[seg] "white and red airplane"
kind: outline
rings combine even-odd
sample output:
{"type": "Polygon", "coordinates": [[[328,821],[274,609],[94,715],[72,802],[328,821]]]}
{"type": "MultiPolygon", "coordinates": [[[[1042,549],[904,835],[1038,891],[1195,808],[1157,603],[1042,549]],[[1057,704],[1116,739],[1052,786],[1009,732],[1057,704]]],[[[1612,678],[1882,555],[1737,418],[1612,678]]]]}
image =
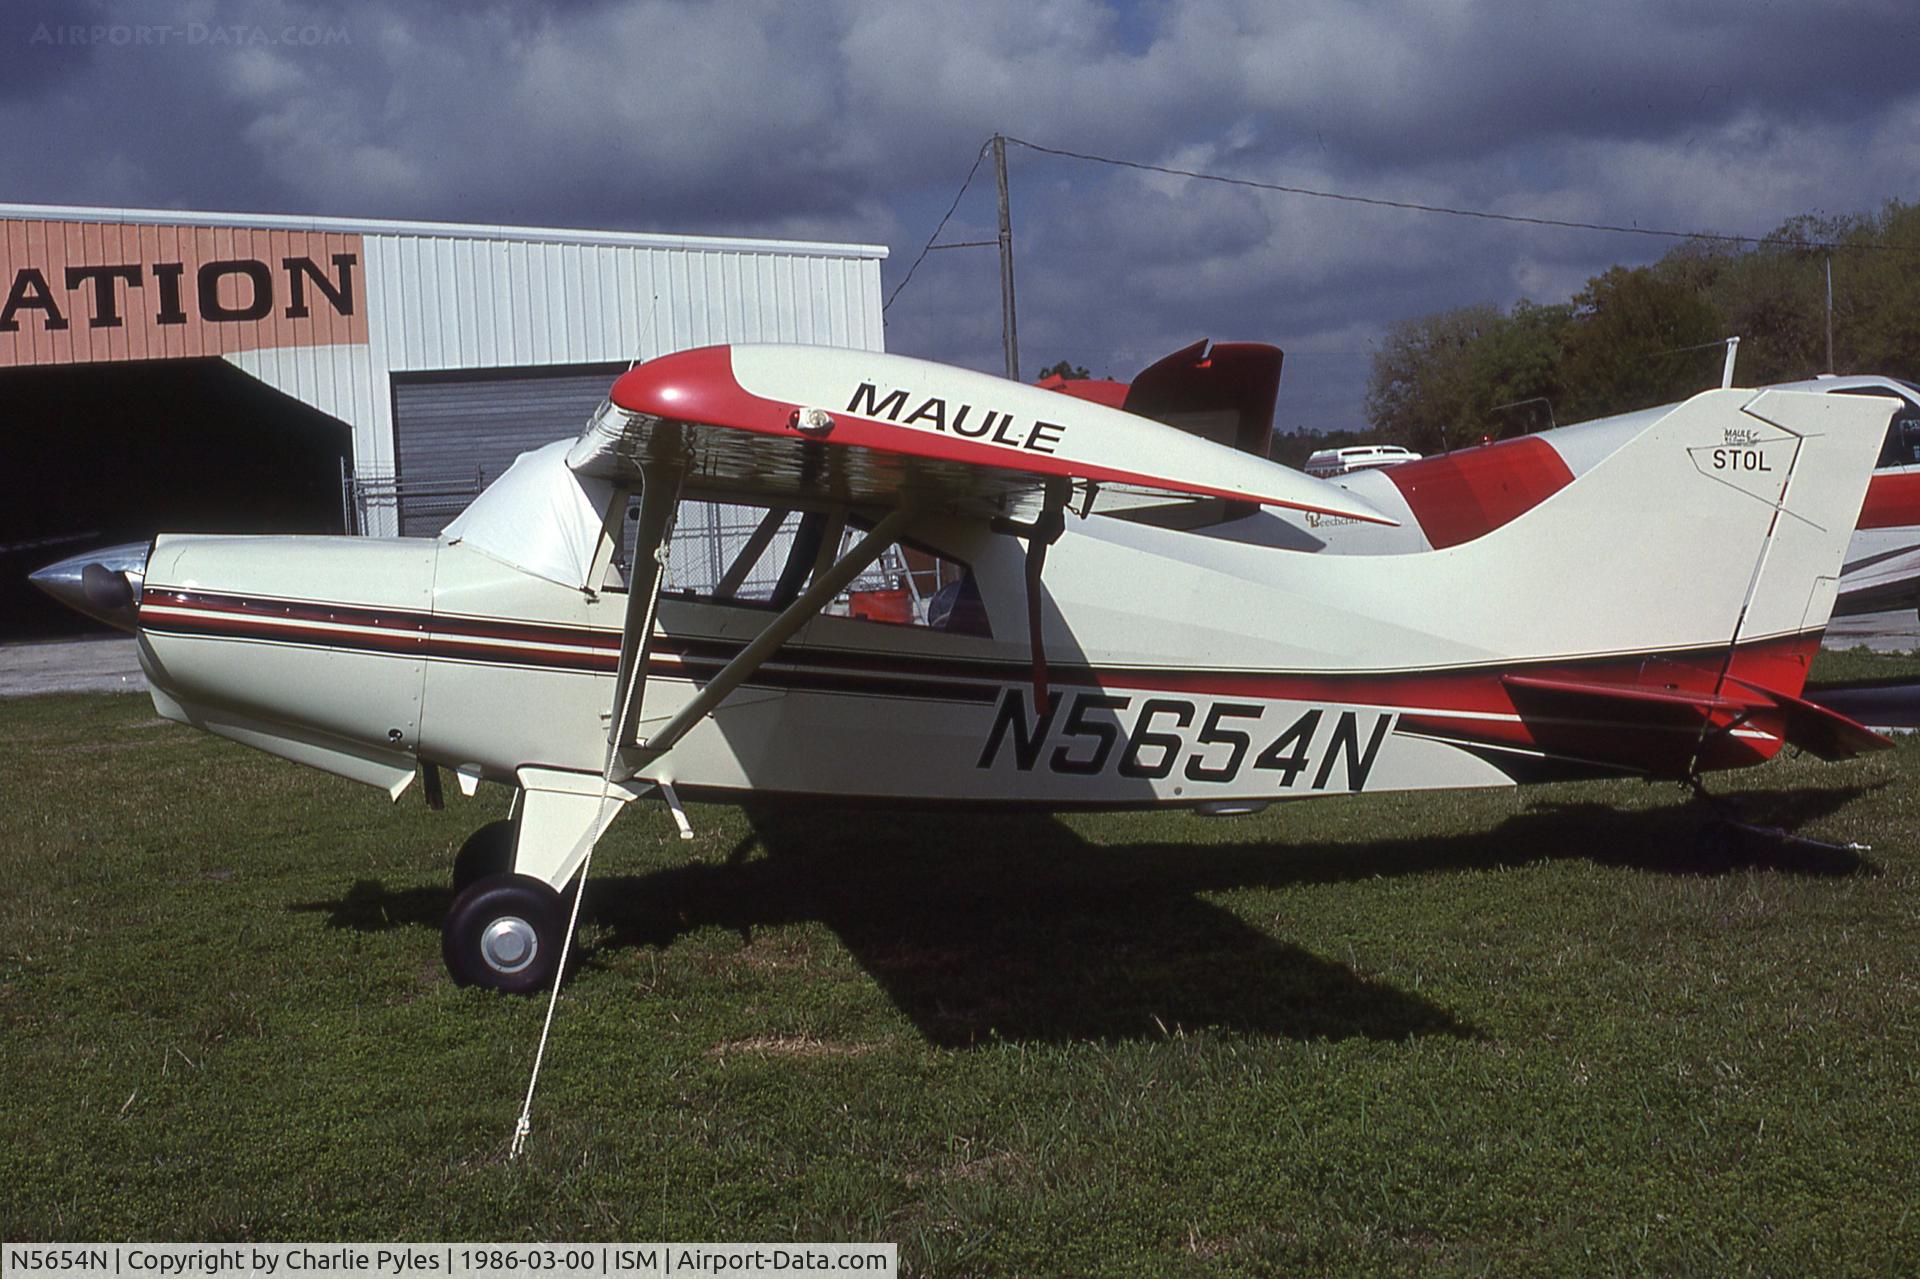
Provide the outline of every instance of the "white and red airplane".
{"type": "MultiPolygon", "coordinates": [[[[1085,399],[900,356],[790,345],[687,350],[634,367],[579,436],[524,455],[436,539],[178,535],[53,566],[35,580],[76,606],[135,630],[156,707],[165,717],[401,795],[417,775],[437,802],[440,770],[516,789],[512,820],[480,830],[459,855],[442,950],[457,982],[527,992],[554,982],[569,918],[562,893],[623,804],[657,793],[684,825],[680,795],[1063,809],[1166,805],[1239,813],[1282,799],[1620,774],[1679,779],[1765,760],[1790,743],[1833,758],[1883,746],[1886,740],[1799,697],[1894,401],[1777,391],[1712,390],[1652,418],[1579,477],[1499,527],[1448,549],[1385,556],[1308,554],[1219,537],[1220,525],[1183,530],[1182,505],[1274,509],[1385,527],[1375,503],[1212,439],[1085,399]],[[692,591],[670,579],[676,513],[698,502],[760,510],[728,564],[692,591]],[[888,556],[941,567],[947,583],[907,625],[835,613],[852,585],[888,556]]],[[[1205,434],[1238,431],[1230,393],[1196,425],[1205,434]]]]}
{"type": "MultiPolygon", "coordinates": [[[[1337,553],[1372,554],[1440,549],[1468,541],[1500,526],[1565,486],[1675,406],[1667,405],[1405,462],[1390,469],[1349,472],[1334,481],[1396,519],[1395,526],[1369,525],[1306,513],[1288,520],[1287,544],[1337,553]]],[[[1842,567],[1835,616],[1920,607],[1920,386],[1881,375],[1849,375],[1775,384],[1770,389],[1891,399],[1897,403],[1842,567]]]]}

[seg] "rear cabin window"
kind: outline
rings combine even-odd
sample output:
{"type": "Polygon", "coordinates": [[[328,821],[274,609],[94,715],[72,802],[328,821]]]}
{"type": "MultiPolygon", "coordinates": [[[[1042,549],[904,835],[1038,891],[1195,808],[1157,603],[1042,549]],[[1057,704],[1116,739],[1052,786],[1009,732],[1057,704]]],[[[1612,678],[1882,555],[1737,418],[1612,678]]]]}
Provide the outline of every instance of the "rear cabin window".
{"type": "MultiPolygon", "coordinates": [[[[867,529],[840,514],[687,499],[681,503],[669,546],[662,596],[769,609],[784,608],[804,590],[810,580],[856,545],[867,529]]],[[[916,542],[891,544],[853,583],[822,610],[825,615],[986,637],[991,634],[980,593],[968,566],[916,542]]],[[[637,496],[623,497],[624,517],[607,589],[624,591],[635,549],[639,504],[637,496]]]]}
{"type": "Polygon", "coordinates": [[[1862,395],[1901,398],[1903,406],[1893,414],[1876,467],[1880,469],[1920,465],[1920,407],[1891,388],[1845,388],[1834,390],[1831,394],[1862,395]]]}

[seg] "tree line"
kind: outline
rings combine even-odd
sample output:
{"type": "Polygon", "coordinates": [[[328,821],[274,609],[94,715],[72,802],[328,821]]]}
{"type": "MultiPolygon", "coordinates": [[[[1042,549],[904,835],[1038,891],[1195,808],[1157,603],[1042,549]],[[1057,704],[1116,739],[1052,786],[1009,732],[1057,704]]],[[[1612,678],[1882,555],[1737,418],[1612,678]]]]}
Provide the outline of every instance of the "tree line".
{"type": "Polygon", "coordinates": [[[1567,302],[1471,305],[1396,322],[1374,353],[1365,401],[1374,440],[1399,443],[1425,453],[1674,401],[1719,384],[1726,336],[1740,337],[1734,382],[1740,386],[1806,378],[1829,369],[1826,302],[1829,265],[1832,273],[1832,371],[1920,378],[1920,205],[1892,201],[1875,213],[1792,217],[1757,247],[1686,240],[1650,266],[1609,268],[1567,302]]]}

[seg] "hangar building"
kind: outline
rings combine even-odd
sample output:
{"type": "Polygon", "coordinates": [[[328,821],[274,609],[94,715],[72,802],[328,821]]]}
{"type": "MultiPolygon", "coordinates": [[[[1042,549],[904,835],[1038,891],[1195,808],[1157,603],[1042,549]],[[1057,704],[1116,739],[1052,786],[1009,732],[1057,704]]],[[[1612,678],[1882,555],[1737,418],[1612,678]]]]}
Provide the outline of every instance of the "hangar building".
{"type": "Polygon", "coordinates": [[[687,347],[730,341],[788,341],[881,350],[880,246],[609,232],[146,210],[0,205],[0,409],[6,497],[0,508],[0,631],[13,634],[62,625],[61,613],[24,586],[24,573],[53,558],[166,529],[434,533],[523,449],[575,432],[628,362],[687,347]]]}

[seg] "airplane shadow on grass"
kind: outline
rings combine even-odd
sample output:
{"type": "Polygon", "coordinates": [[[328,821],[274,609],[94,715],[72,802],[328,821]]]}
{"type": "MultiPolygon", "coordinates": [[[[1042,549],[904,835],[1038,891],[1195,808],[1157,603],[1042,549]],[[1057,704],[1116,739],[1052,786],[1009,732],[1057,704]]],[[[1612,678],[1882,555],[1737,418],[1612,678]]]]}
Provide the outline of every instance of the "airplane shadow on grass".
{"type": "MultiPolygon", "coordinates": [[[[693,863],[638,876],[595,876],[582,907],[587,967],[612,949],[667,945],[695,929],[717,926],[741,932],[809,921],[825,922],[930,1042],[957,1048],[990,1041],[1115,1041],[1209,1028],[1269,1037],[1400,1039],[1416,1035],[1475,1036],[1475,1028],[1422,997],[1271,936],[1201,896],[1239,888],[1274,888],[1507,866],[1570,858],[1653,872],[1700,875],[1752,868],[1807,875],[1871,874],[1876,868],[1854,854],[1805,844],[1700,838],[1704,815],[1688,804],[1634,812],[1592,803],[1536,805],[1484,833],[1385,840],[1363,845],[1183,844],[1095,845],[1051,816],[813,810],[754,810],[752,831],[723,863],[693,863]]],[[[438,926],[452,898],[446,889],[387,890],[376,881],[360,881],[341,900],[294,907],[330,912],[330,925],[372,931],[402,925],[438,926]]],[[[1739,805],[1750,818],[1791,829],[1839,809],[1866,788],[1745,793],[1739,805]]]]}

